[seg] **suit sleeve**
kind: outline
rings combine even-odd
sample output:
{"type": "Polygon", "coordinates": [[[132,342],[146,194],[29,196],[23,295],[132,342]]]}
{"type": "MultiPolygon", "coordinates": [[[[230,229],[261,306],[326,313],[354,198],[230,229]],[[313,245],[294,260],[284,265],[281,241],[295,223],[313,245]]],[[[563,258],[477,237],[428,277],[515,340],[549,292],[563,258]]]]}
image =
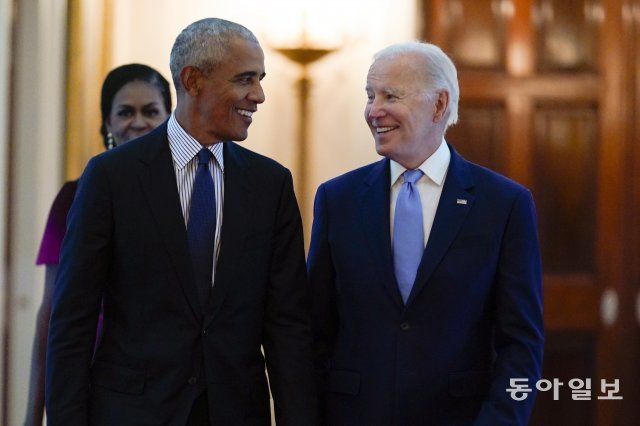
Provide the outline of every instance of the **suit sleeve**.
{"type": "Polygon", "coordinates": [[[531,413],[535,396],[535,382],[540,379],[544,340],[543,334],[542,283],[540,258],[535,209],[530,192],[524,189],[515,199],[504,234],[499,262],[496,289],[496,315],[495,338],[496,362],[489,397],[483,404],[481,411],[474,424],[478,426],[517,425],[527,425],[531,413]],[[534,390],[525,401],[515,401],[506,390],[510,385],[510,379],[527,378],[529,387],[534,390]]]}
{"type": "Polygon", "coordinates": [[[273,394],[276,421],[278,425],[315,425],[317,420],[316,394],[313,373],[308,287],[305,265],[302,223],[294,193],[291,175],[288,171],[282,185],[273,242],[273,252],[264,325],[264,347],[271,389],[273,394]]]}
{"type": "Polygon", "coordinates": [[[112,226],[108,182],[97,158],[93,158],[87,167],[80,181],[76,196],[68,217],[68,230],[62,246],[60,263],[54,287],[47,354],[46,383],[46,406],[48,425],[88,425],[90,382],[90,368],[103,289],[106,284],[109,270],[110,238],[112,226]]]}
{"type": "Polygon", "coordinates": [[[329,240],[329,226],[328,207],[325,186],[321,185],[316,194],[314,206],[314,216],[311,240],[307,264],[313,304],[312,315],[314,334],[314,353],[316,373],[316,380],[318,388],[321,413],[323,412],[327,375],[330,368],[330,357],[332,352],[337,331],[337,308],[335,292],[335,271],[332,261],[329,240]]]}

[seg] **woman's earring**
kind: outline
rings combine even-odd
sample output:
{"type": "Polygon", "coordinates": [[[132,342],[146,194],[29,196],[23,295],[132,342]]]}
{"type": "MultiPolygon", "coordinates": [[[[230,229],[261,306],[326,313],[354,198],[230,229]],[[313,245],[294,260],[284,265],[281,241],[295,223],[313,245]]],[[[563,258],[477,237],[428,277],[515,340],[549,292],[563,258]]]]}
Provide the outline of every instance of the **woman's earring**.
{"type": "Polygon", "coordinates": [[[115,147],[116,145],[113,135],[111,132],[108,132],[107,135],[107,150],[109,150],[115,147]]]}

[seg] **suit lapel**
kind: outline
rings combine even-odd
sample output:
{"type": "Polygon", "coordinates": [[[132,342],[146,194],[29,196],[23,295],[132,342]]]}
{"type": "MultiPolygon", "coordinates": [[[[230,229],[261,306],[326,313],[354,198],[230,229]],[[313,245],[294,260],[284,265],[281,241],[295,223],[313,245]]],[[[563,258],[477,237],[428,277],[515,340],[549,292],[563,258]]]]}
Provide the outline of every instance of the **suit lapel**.
{"type": "Polygon", "coordinates": [[[400,309],[404,309],[402,299],[396,283],[392,261],[389,216],[390,190],[390,168],[388,159],[384,159],[374,165],[372,170],[364,181],[364,189],[359,193],[360,211],[359,217],[363,219],[364,232],[369,245],[369,250],[379,271],[379,275],[386,291],[400,309]]]}
{"type": "Polygon", "coordinates": [[[166,123],[149,134],[146,149],[140,156],[140,161],[143,166],[140,170],[139,177],[143,190],[171,261],[184,295],[196,319],[202,318],[202,309],[198,299],[189,252],[186,230],[178,192],[172,157],[167,136],[167,127],[166,123]]]}
{"type": "Polygon", "coordinates": [[[422,260],[418,269],[415,283],[408,300],[407,305],[422,291],[434,271],[455,238],[474,202],[475,198],[469,191],[474,185],[473,179],[469,170],[467,162],[455,152],[453,148],[449,147],[451,152],[451,159],[447,175],[437,209],[432,228],[422,260]]]}
{"type": "Polygon", "coordinates": [[[237,264],[237,259],[242,258],[242,250],[249,228],[252,194],[253,190],[249,178],[249,166],[240,149],[232,142],[224,142],[224,182],[223,221],[221,232],[220,250],[217,264],[213,289],[206,309],[204,323],[206,327],[212,320],[225,298],[233,281],[233,277],[238,274],[234,271],[243,266],[237,264]]]}

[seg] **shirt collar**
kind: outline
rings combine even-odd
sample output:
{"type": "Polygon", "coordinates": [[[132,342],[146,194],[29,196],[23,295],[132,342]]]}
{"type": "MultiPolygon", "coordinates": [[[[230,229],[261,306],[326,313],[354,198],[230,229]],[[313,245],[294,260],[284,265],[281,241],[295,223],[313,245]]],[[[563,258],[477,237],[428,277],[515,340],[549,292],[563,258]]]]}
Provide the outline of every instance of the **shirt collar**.
{"type": "MultiPolygon", "coordinates": [[[[418,168],[434,183],[439,186],[443,184],[447,171],[450,162],[451,154],[444,139],[442,139],[441,143],[436,151],[421,164],[418,168]]],[[[391,185],[394,185],[398,179],[407,169],[393,160],[390,160],[391,185]]]]}
{"type": "MultiPolygon", "coordinates": [[[[172,113],[168,122],[168,136],[170,147],[175,164],[181,169],[185,167],[197,154],[203,147],[198,141],[194,138],[180,125],[175,117],[175,113],[172,113]]],[[[224,173],[223,143],[217,143],[205,147],[210,150],[215,158],[221,169],[224,173]]]]}

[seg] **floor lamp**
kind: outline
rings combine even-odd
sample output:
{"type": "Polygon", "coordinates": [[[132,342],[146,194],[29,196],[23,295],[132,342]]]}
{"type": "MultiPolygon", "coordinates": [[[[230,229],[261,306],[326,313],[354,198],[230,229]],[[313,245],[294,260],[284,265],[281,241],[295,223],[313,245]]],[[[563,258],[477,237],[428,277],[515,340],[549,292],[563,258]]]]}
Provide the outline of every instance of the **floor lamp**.
{"type": "MultiPolygon", "coordinates": [[[[308,108],[308,102],[311,85],[308,69],[308,65],[335,51],[337,49],[325,49],[301,46],[296,48],[276,48],[275,50],[284,56],[301,66],[301,75],[297,82],[298,92],[299,111],[298,148],[296,163],[298,175],[296,185],[300,194],[304,194],[306,189],[307,176],[308,148],[308,125],[309,121],[308,108]]],[[[305,199],[298,201],[301,207],[303,219],[306,216],[305,199]]]]}

